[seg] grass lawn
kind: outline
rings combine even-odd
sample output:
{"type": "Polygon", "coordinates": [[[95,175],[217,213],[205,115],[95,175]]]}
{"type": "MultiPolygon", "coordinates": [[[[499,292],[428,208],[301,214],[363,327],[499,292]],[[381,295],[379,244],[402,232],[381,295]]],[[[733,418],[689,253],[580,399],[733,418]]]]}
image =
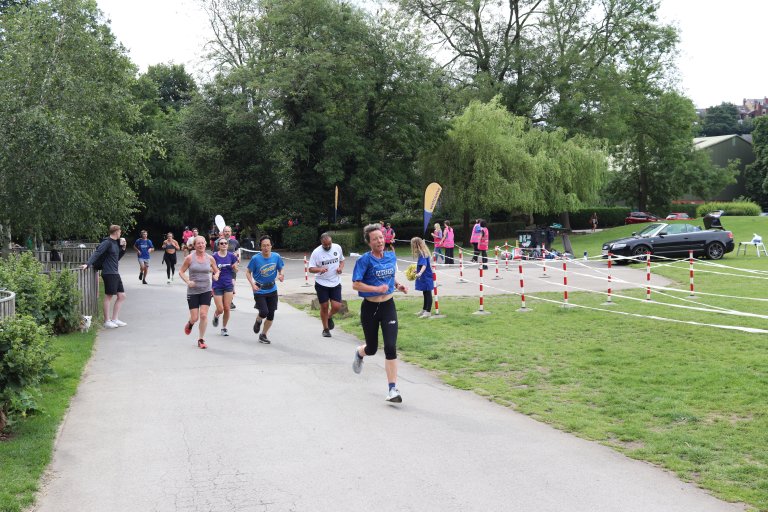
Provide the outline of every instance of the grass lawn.
{"type": "Polygon", "coordinates": [[[39,485],[40,478],[51,458],[54,438],[71,399],[77,388],[83,368],[90,357],[96,333],[96,328],[88,333],[75,333],[54,338],[54,344],[61,354],[52,364],[57,376],[46,381],[41,388],[42,394],[38,401],[40,411],[18,422],[13,426],[10,438],[0,441],[0,512],[14,512],[23,510],[32,504],[39,485]]]}
{"type": "MultiPolygon", "coordinates": [[[[595,293],[570,293],[570,304],[591,307],[563,309],[557,302],[561,294],[526,294],[531,313],[519,313],[520,299],[516,296],[486,296],[487,316],[471,315],[478,308],[477,299],[440,297],[440,309],[448,318],[421,320],[414,317],[421,304],[420,298],[397,296],[400,325],[398,348],[403,359],[438,373],[447,384],[473,391],[568,432],[609,445],[631,457],[657,464],[729,501],[745,502],[762,511],[768,508],[768,335],[728,330],[710,326],[667,322],[655,317],[768,330],[767,318],[719,314],[715,307],[760,315],[767,314],[765,303],[747,298],[768,298],[768,258],[757,258],[753,250],[747,257],[730,253],[718,264],[766,272],[759,276],[697,262],[696,285],[698,304],[686,302],[687,293],[669,294],[654,292],[652,303],[615,296],[613,308],[603,307],[604,295],[595,293]],[[674,308],[664,303],[696,307],[705,311],[674,308]],[[705,292],[742,298],[705,296],[705,292]]],[[[642,229],[642,225],[616,228],[592,235],[571,237],[576,254],[598,255],[602,242],[642,229]]],[[[735,241],[752,239],[752,232],[768,237],[768,217],[723,217],[725,227],[735,232],[735,241]]],[[[654,265],[653,271],[671,278],[687,291],[688,262],[670,266],[654,265]]],[[[353,315],[336,323],[345,330],[363,338],[356,315],[358,304],[349,305],[353,315]]],[[[645,289],[621,292],[625,296],[643,300],[645,289]]]]}

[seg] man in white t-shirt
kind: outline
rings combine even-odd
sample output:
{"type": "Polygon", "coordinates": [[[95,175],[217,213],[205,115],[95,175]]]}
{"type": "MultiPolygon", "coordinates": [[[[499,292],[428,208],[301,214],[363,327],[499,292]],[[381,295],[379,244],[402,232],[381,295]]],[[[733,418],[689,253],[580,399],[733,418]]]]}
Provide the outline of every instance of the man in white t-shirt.
{"type": "Polygon", "coordinates": [[[332,236],[328,233],[323,233],[320,238],[321,245],[311,253],[308,272],[315,274],[315,288],[320,306],[320,315],[323,326],[322,337],[331,337],[330,330],[334,329],[333,315],[341,309],[342,301],[340,275],[343,271],[345,259],[341,247],[337,244],[332,243],[332,236]]]}

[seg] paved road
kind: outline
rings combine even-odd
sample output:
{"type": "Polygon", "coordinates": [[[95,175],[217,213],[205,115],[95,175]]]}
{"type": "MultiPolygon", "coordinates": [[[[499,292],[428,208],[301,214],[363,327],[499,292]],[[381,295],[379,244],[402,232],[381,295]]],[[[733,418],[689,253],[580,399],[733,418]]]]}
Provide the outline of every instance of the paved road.
{"type": "MultiPolygon", "coordinates": [[[[246,293],[240,293],[230,327],[232,337],[222,338],[211,329],[208,350],[197,350],[194,337],[182,334],[187,310],[182,282],[167,285],[159,276],[157,259],[148,285],[140,285],[131,258],[122,263],[128,296],[122,317],[128,327],[100,332],[93,356],[61,430],[52,464],[35,510],[42,512],[321,511],[566,511],[570,512],[737,511],[744,508],[723,502],[653,466],[627,458],[603,446],[573,437],[467,392],[449,388],[432,375],[411,365],[402,365],[400,381],[404,402],[399,405],[386,404],[383,353],[367,359],[361,376],[351,372],[354,337],[336,331],[332,339],[321,338],[319,321],[281,302],[268,346],[259,344],[251,330],[254,313],[246,293]]],[[[284,285],[286,289],[301,289],[301,275],[284,285]]]]}

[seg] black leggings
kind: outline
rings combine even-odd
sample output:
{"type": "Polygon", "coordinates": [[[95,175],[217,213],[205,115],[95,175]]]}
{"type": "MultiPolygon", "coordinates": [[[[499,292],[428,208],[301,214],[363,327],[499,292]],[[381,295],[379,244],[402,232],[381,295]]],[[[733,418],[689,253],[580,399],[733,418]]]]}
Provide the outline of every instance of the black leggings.
{"type": "Polygon", "coordinates": [[[389,360],[393,360],[397,358],[396,353],[396,343],[398,330],[397,315],[394,299],[390,299],[380,303],[363,300],[361,305],[360,316],[366,343],[365,354],[371,356],[377,353],[378,347],[378,336],[379,326],[381,326],[382,335],[384,343],[385,359],[389,360]]]}
{"type": "Polygon", "coordinates": [[[166,265],[167,269],[167,279],[171,279],[171,278],[175,273],[175,266],[177,262],[177,258],[175,253],[171,254],[165,252],[163,259],[166,265]]]}
{"type": "Polygon", "coordinates": [[[488,262],[488,255],[487,250],[479,250],[478,248],[478,253],[481,258],[477,258],[482,260],[483,267],[486,271],[488,268],[487,264],[488,262]]]}
{"type": "Polygon", "coordinates": [[[277,290],[268,294],[254,294],[254,298],[258,309],[258,316],[261,318],[265,318],[270,321],[274,320],[274,314],[278,306],[278,297],[277,290]]]}
{"type": "Polygon", "coordinates": [[[432,291],[428,290],[425,290],[421,293],[423,293],[423,310],[429,312],[431,311],[432,303],[432,291]]]}

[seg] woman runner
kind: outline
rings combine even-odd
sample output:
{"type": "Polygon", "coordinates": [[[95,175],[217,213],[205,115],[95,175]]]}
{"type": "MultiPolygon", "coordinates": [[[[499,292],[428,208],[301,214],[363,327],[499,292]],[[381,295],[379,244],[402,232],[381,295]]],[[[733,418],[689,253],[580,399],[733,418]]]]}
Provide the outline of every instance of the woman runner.
{"type": "Polygon", "coordinates": [[[173,233],[169,232],[165,241],[164,242],[162,247],[164,251],[163,260],[167,268],[167,284],[169,284],[173,281],[173,277],[175,273],[175,268],[177,261],[176,251],[180,250],[180,247],[178,243],[173,237],[173,233]]]}
{"type": "Polygon", "coordinates": [[[394,289],[407,293],[409,289],[396,281],[396,254],[392,251],[385,251],[385,238],[380,224],[372,224],[364,227],[364,237],[371,250],[363,255],[357,260],[353,273],[353,287],[363,299],[361,306],[360,317],[366,343],[356,348],[353,364],[353,371],[358,374],[362,371],[363,357],[374,355],[378,349],[378,332],[381,327],[385,355],[385,370],[389,387],[386,401],[398,403],[403,401],[397,386],[397,365],[396,344],[398,329],[397,314],[393,298],[394,289]]]}
{"type": "Polygon", "coordinates": [[[229,336],[227,327],[230,316],[230,312],[234,293],[234,285],[233,276],[237,270],[238,260],[237,256],[233,253],[228,251],[229,242],[223,238],[219,238],[216,242],[218,246],[218,251],[212,255],[220,272],[218,280],[213,283],[213,292],[216,309],[212,322],[214,327],[218,327],[219,322],[219,318],[223,313],[223,323],[221,331],[221,336],[229,336]]]}
{"type": "Polygon", "coordinates": [[[190,313],[190,317],[184,328],[185,334],[189,335],[195,323],[200,319],[199,328],[198,348],[207,349],[204,339],[207,322],[207,316],[210,305],[212,292],[211,275],[214,281],[219,279],[219,271],[213,257],[206,253],[206,239],[202,236],[196,236],[193,243],[194,247],[194,252],[185,258],[179,273],[181,279],[187,283],[187,300],[190,313]],[[185,273],[189,270],[189,276],[185,273]]]}

